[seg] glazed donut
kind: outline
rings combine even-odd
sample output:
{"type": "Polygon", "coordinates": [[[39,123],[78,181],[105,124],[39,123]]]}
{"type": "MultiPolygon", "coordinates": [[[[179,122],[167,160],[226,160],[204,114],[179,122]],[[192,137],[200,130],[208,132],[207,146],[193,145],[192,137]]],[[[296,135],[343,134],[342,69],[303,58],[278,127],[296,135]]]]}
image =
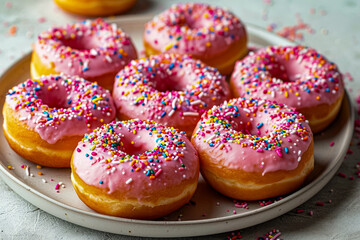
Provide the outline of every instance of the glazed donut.
{"type": "Polygon", "coordinates": [[[81,200],[88,206],[94,210],[104,214],[128,218],[143,219],[155,219],[166,215],[181,207],[189,201],[196,190],[199,174],[199,162],[196,150],[184,134],[171,127],[166,127],[153,121],[132,120],[120,122],[114,122],[106,124],[86,135],[78,145],[73,155],[71,164],[72,172],[71,177],[74,188],[81,200]]]}
{"type": "Polygon", "coordinates": [[[108,89],[112,88],[116,73],[132,60],[137,58],[136,50],[128,35],[118,28],[113,24],[110,25],[101,19],[97,19],[92,21],[88,20],[79,23],[53,28],[40,34],[35,44],[31,62],[31,77],[36,79],[42,75],[57,74],[62,73],[74,76],[79,76],[91,82],[98,82],[98,84],[108,89]]]}
{"type": "Polygon", "coordinates": [[[94,17],[101,16],[106,16],[113,15],[125,12],[134,6],[137,0],[54,0],[55,3],[62,9],[68,12],[81,15],[94,17]]]}
{"type": "Polygon", "coordinates": [[[313,49],[303,46],[271,46],[259,50],[236,63],[230,82],[233,95],[239,97],[258,97],[273,100],[296,108],[299,112],[303,113],[310,124],[312,132],[316,133],[326,128],[335,118],[340,108],[344,93],[344,87],[342,77],[335,64],[329,61],[323,56],[313,49]]]}
{"type": "Polygon", "coordinates": [[[198,152],[200,160],[200,167],[202,175],[214,189],[231,198],[249,201],[271,198],[289,193],[301,186],[305,179],[314,168],[314,146],[312,133],[307,122],[302,114],[295,112],[293,108],[268,100],[239,98],[225,102],[219,106],[215,106],[202,115],[201,119],[194,131],[192,142],[198,152]]]}
{"type": "Polygon", "coordinates": [[[198,3],[190,3],[180,4],[182,3],[173,5],[173,6],[156,17],[145,25],[144,40],[145,51],[148,56],[164,52],[184,54],[189,54],[209,65],[216,68],[223,74],[230,74],[234,67],[235,62],[247,54],[247,36],[245,28],[242,22],[230,12],[218,7],[213,7],[206,4],[198,3]]]}
{"type": "Polygon", "coordinates": [[[40,76],[40,79],[28,80],[14,87],[8,92],[3,109],[3,113],[4,121],[3,126],[4,134],[11,148],[21,156],[28,160],[43,166],[54,167],[70,167],[70,162],[72,153],[84,134],[105,123],[107,123],[115,119],[115,108],[110,92],[95,84],[80,78],[61,75],[40,76]]]}
{"type": "Polygon", "coordinates": [[[230,92],[228,85],[223,76],[217,71],[211,67],[204,65],[201,61],[193,59],[189,56],[185,55],[171,54],[159,54],[137,60],[131,61],[128,66],[118,73],[116,77],[113,93],[113,97],[117,108],[117,115],[119,119],[124,120],[133,119],[137,118],[154,120],[167,126],[172,126],[186,132],[190,138],[194,128],[199,120],[202,113],[214,105],[219,104],[230,98],[230,92]]]}

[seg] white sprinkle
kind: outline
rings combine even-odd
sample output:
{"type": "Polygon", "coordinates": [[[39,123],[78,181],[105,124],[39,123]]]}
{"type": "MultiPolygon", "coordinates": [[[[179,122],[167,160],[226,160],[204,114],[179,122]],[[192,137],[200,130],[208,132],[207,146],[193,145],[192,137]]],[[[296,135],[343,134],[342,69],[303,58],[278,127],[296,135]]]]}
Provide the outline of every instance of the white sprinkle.
{"type": "Polygon", "coordinates": [[[112,62],[112,59],[107,55],[105,55],[105,59],[110,63],[112,62]]]}
{"type": "Polygon", "coordinates": [[[301,155],[301,150],[299,150],[298,153],[298,155],[301,155]]]}
{"type": "Polygon", "coordinates": [[[91,49],[90,52],[90,54],[95,56],[99,53],[94,49],[91,49]]]}
{"type": "Polygon", "coordinates": [[[194,100],[196,101],[191,102],[190,105],[194,105],[203,104],[203,101],[199,100],[194,100]]]}
{"type": "Polygon", "coordinates": [[[170,117],[175,113],[175,110],[173,108],[168,114],[169,118],[170,117]]]}
{"type": "Polygon", "coordinates": [[[199,113],[195,112],[185,112],[184,111],[183,116],[199,116],[199,113]]]}
{"type": "Polygon", "coordinates": [[[43,184],[44,183],[46,183],[48,182],[44,179],[42,179],[43,184]]]}
{"type": "Polygon", "coordinates": [[[126,181],[126,184],[128,184],[132,182],[133,180],[134,179],[130,178],[126,181]]]}
{"type": "Polygon", "coordinates": [[[301,160],[301,157],[298,157],[298,162],[302,161],[301,160]]]}
{"type": "Polygon", "coordinates": [[[29,171],[30,167],[26,167],[25,171],[27,176],[30,176],[30,169],[29,171]]]}
{"type": "Polygon", "coordinates": [[[175,98],[172,102],[172,108],[175,109],[177,100],[179,99],[177,98],[175,98]]]}

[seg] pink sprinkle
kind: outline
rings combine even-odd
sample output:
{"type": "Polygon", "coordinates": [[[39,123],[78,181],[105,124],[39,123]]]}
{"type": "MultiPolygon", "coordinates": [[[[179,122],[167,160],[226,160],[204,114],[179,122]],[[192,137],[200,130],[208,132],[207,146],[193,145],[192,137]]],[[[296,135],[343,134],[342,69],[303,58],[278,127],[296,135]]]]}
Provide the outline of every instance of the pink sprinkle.
{"type": "Polygon", "coordinates": [[[39,23],[43,23],[47,20],[43,17],[40,17],[38,20],[39,23]]]}
{"type": "Polygon", "coordinates": [[[319,206],[324,206],[324,203],[322,202],[316,202],[316,205],[319,206]]]}
{"type": "Polygon", "coordinates": [[[157,177],[162,171],[162,169],[160,169],[155,173],[155,177],[157,177]]]}
{"type": "Polygon", "coordinates": [[[347,79],[348,78],[349,81],[353,81],[353,77],[352,76],[349,72],[345,72],[344,75],[347,79]]]}
{"type": "Polygon", "coordinates": [[[236,212],[237,211],[233,210],[233,214],[236,214],[236,212]]]}
{"type": "Polygon", "coordinates": [[[353,154],[353,152],[350,148],[347,150],[347,154],[353,154]]]}
{"type": "Polygon", "coordinates": [[[77,152],[81,152],[81,149],[77,148],[77,150],[76,148],[77,152]]]}
{"type": "Polygon", "coordinates": [[[302,213],[306,211],[303,209],[299,209],[295,211],[297,212],[295,213],[302,213]]]}
{"type": "Polygon", "coordinates": [[[341,172],[340,173],[339,171],[338,176],[345,178],[346,178],[346,174],[345,174],[341,172]]]}
{"type": "Polygon", "coordinates": [[[330,147],[334,146],[335,143],[333,141],[330,143],[330,147]]]}
{"type": "Polygon", "coordinates": [[[56,183],[55,190],[58,190],[60,186],[61,185],[57,184],[56,183]]]}
{"type": "Polygon", "coordinates": [[[312,216],[313,216],[313,211],[309,211],[309,215],[312,216]]]}
{"type": "Polygon", "coordinates": [[[354,180],[354,177],[352,176],[349,177],[350,180],[354,180]]]}
{"type": "Polygon", "coordinates": [[[12,8],[12,3],[10,2],[6,2],[5,5],[6,8],[12,8]]]}

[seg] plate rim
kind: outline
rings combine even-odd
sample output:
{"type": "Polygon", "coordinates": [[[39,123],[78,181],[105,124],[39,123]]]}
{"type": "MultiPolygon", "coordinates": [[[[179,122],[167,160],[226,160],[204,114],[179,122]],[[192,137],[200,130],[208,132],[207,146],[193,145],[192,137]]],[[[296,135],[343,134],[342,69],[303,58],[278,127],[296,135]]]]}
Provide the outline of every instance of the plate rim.
{"type": "MultiPolygon", "coordinates": [[[[291,202],[292,200],[305,193],[309,192],[313,186],[315,186],[323,181],[326,177],[330,179],[322,184],[319,190],[300,202],[299,205],[308,200],[317,193],[329,182],[343,162],[346,151],[342,151],[339,156],[340,160],[336,161],[332,167],[328,169],[311,182],[292,193],[282,200],[249,212],[246,212],[238,214],[207,219],[175,221],[163,220],[165,221],[153,220],[141,220],[124,218],[105,215],[95,212],[91,212],[80,209],[74,207],[58,201],[38,191],[16,177],[4,166],[3,161],[0,165],[0,171],[15,184],[25,190],[26,190],[40,198],[51,203],[64,210],[64,211],[69,210],[82,215],[83,216],[87,216],[101,220],[113,221],[119,223],[131,223],[161,226],[199,225],[202,224],[229,221],[242,218],[264,212],[277,207],[282,204],[291,202]],[[333,172],[330,176],[327,174],[333,172]]],[[[244,23],[248,32],[254,32],[251,34],[255,34],[261,32],[262,36],[269,36],[277,42],[285,42],[289,45],[293,45],[297,43],[290,41],[253,24],[245,22],[244,23]]],[[[0,81],[13,71],[14,68],[31,57],[31,51],[23,55],[8,68],[0,77],[0,81]]],[[[343,101],[347,101],[348,104],[346,105],[349,109],[349,118],[347,122],[353,122],[355,118],[355,111],[353,107],[353,103],[346,89],[343,101]]],[[[113,18],[108,20],[113,22],[118,21],[147,21],[144,19],[151,19],[152,17],[147,15],[141,16],[128,16],[115,19],[113,18]]],[[[353,124],[345,124],[349,129],[346,130],[352,133],[354,128],[353,124]]],[[[346,146],[350,145],[351,138],[350,136],[343,144],[346,146]]],[[[58,214],[51,214],[62,219],[68,220],[58,214]]],[[[42,207],[35,204],[27,199],[24,199],[42,209],[42,207]]],[[[5,183],[9,186],[3,175],[0,174],[5,183]]],[[[69,221],[75,224],[81,225],[80,223],[69,221]]],[[[276,216],[281,215],[286,212],[283,212],[276,216]]],[[[198,235],[189,235],[193,237],[198,235]]],[[[205,234],[197,234],[200,235],[207,235],[205,234]]],[[[88,227],[89,226],[83,225],[82,226],[88,227]]],[[[269,38],[265,38],[267,41],[269,38]]],[[[15,191],[12,187],[11,189],[15,191]]]]}

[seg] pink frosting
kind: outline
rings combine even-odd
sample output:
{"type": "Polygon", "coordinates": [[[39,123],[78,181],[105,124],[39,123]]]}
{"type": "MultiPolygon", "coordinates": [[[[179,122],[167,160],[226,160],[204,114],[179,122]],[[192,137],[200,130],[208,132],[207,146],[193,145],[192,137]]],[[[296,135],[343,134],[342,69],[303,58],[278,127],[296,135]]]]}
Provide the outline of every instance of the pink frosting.
{"type": "Polygon", "coordinates": [[[182,123],[192,123],[194,128],[202,113],[214,105],[219,104],[230,97],[230,92],[227,83],[224,78],[219,72],[212,68],[205,65],[200,61],[185,55],[169,54],[161,54],[134,61],[117,74],[114,87],[113,94],[114,100],[117,107],[118,113],[125,114],[132,118],[147,119],[151,119],[166,125],[181,128],[182,123]]]}
{"type": "Polygon", "coordinates": [[[172,128],[167,128],[152,121],[130,120],[131,121],[113,122],[102,126],[91,133],[86,135],[75,150],[73,156],[73,170],[86,184],[104,189],[106,189],[109,193],[120,192],[124,198],[133,199],[137,199],[141,202],[146,200],[161,191],[179,186],[189,179],[196,182],[199,175],[199,165],[197,153],[191,143],[184,135],[172,128]]]}
{"type": "Polygon", "coordinates": [[[184,54],[190,54],[207,57],[216,55],[228,49],[229,45],[242,38],[246,37],[246,31],[241,21],[231,13],[221,8],[210,6],[206,4],[196,3],[187,3],[183,4],[176,4],[167,10],[157,16],[151,21],[145,25],[144,41],[149,44],[152,48],[162,52],[168,52],[184,54]]]}
{"type": "Polygon", "coordinates": [[[313,49],[302,46],[271,46],[256,51],[242,60],[237,62],[231,78],[231,82],[240,96],[249,97],[258,97],[277,101],[296,108],[309,108],[317,106],[321,104],[333,104],[343,94],[344,88],[342,77],[335,64],[329,61],[323,56],[313,49]]]}
{"type": "Polygon", "coordinates": [[[92,20],[87,20],[82,22],[64,26],[52,28],[40,34],[35,44],[35,51],[40,58],[42,63],[49,67],[53,62],[56,72],[71,75],[76,75],[85,78],[91,78],[100,76],[105,74],[119,71],[130,61],[137,58],[137,54],[129,36],[114,24],[109,24],[101,19],[92,20]]]}
{"type": "Polygon", "coordinates": [[[6,102],[15,113],[17,118],[22,121],[31,129],[38,133],[42,139],[53,145],[61,139],[67,136],[71,136],[82,135],[103,124],[114,120],[116,110],[111,96],[109,92],[96,84],[88,82],[81,78],[62,75],[50,75],[48,76],[43,76],[38,80],[28,80],[12,88],[8,93],[6,97],[6,102]]]}
{"type": "Polygon", "coordinates": [[[219,106],[215,106],[202,116],[193,136],[194,145],[200,154],[211,151],[215,164],[231,169],[240,169],[247,172],[259,172],[263,174],[280,170],[291,170],[296,169],[302,156],[311,144],[312,138],[312,134],[308,124],[303,115],[284,105],[269,100],[237,98],[239,99],[233,99],[219,106]]]}

